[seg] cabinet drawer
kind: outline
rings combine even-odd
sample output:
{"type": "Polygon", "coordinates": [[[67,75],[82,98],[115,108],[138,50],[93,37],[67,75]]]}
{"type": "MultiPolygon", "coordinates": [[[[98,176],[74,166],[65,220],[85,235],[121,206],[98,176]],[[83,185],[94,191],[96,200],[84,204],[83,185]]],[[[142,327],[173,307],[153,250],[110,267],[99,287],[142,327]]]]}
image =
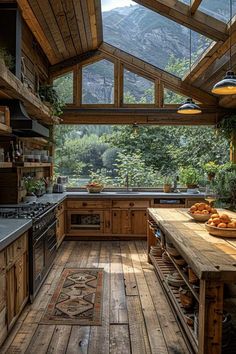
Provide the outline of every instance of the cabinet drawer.
{"type": "Polygon", "coordinates": [[[67,202],[67,208],[70,209],[98,209],[109,208],[111,205],[111,201],[109,200],[84,200],[74,201],[70,200],[68,201],[67,202]]]}
{"type": "Polygon", "coordinates": [[[122,209],[131,208],[141,208],[145,209],[149,207],[149,203],[150,204],[148,200],[113,200],[112,205],[113,208],[118,208],[122,209]]]}
{"type": "Polygon", "coordinates": [[[0,254],[0,272],[4,271],[6,267],[6,254],[5,250],[3,251],[1,251],[0,254]]]}
{"type": "Polygon", "coordinates": [[[14,263],[17,258],[22,254],[27,251],[27,233],[26,233],[21,236],[9,246],[7,248],[7,266],[9,266],[14,263]]]}

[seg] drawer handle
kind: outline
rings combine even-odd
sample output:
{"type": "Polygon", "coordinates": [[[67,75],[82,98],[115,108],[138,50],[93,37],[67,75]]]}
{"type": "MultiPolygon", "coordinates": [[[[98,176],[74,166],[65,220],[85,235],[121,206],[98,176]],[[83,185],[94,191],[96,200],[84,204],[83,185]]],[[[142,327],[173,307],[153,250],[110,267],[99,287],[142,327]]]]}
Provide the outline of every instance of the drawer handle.
{"type": "Polygon", "coordinates": [[[128,205],[133,206],[134,206],[134,203],[132,202],[128,205]]]}
{"type": "Polygon", "coordinates": [[[84,202],[83,201],[82,206],[87,206],[87,204],[88,203],[84,202]]]}

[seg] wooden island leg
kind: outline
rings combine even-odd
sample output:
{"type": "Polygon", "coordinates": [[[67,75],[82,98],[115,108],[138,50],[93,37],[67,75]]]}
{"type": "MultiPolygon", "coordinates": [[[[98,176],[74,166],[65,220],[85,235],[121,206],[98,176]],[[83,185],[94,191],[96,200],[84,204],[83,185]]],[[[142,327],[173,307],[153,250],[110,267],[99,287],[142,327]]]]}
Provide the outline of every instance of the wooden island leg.
{"type": "Polygon", "coordinates": [[[202,280],[200,282],[200,291],[199,314],[199,347],[198,354],[220,354],[221,352],[222,327],[223,309],[223,283],[214,281],[202,280]]]}
{"type": "Polygon", "coordinates": [[[154,235],[153,231],[150,227],[150,225],[148,221],[150,220],[148,217],[147,222],[147,261],[150,263],[152,263],[149,257],[150,248],[151,246],[155,246],[156,244],[156,237],[154,235]]]}

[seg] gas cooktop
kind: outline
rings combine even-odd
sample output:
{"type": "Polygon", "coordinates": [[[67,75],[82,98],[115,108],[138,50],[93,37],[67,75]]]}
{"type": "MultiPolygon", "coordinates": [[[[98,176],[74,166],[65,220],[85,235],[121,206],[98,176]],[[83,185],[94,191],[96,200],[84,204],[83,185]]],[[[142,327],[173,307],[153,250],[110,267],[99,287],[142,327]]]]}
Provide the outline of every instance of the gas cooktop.
{"type": "Polygon", "coordinates": [[[8,206],[4,206],[0,207],[0,218],[11,219],[17,218],[22,219],[34,219],[42,215],[43,214],[53,206],[53,204],[49,203],[35,203],[16,205],[8,206]]]}

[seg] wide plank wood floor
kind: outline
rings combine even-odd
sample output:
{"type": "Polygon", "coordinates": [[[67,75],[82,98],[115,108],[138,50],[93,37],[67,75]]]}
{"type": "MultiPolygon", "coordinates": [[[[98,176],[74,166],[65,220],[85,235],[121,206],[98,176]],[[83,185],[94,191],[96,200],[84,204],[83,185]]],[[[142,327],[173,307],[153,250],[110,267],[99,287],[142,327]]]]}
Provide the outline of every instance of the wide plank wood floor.
{"type": "Polygon", "coordinates": [[[0,353],[15,354],[23,353],[32,354],[107,354],[146,354],[150,353],[157,354],[181,354],[190,353],[182,336],[179,326],[167,301],[152,266],[146,262],[146,243],[142,241],[104,241],[98,242],[90,241],[65,241],[61,246],[53,267],[33,304],[26,307],[0,351],[0,353]],[[103,311],[103,326],[80,326],[58,325],[45,325],[39,324],[41,318],[58,282],[61,272],[66,267],[94,267],[104,268],[105,274],[104,282],[103,311]]]}

